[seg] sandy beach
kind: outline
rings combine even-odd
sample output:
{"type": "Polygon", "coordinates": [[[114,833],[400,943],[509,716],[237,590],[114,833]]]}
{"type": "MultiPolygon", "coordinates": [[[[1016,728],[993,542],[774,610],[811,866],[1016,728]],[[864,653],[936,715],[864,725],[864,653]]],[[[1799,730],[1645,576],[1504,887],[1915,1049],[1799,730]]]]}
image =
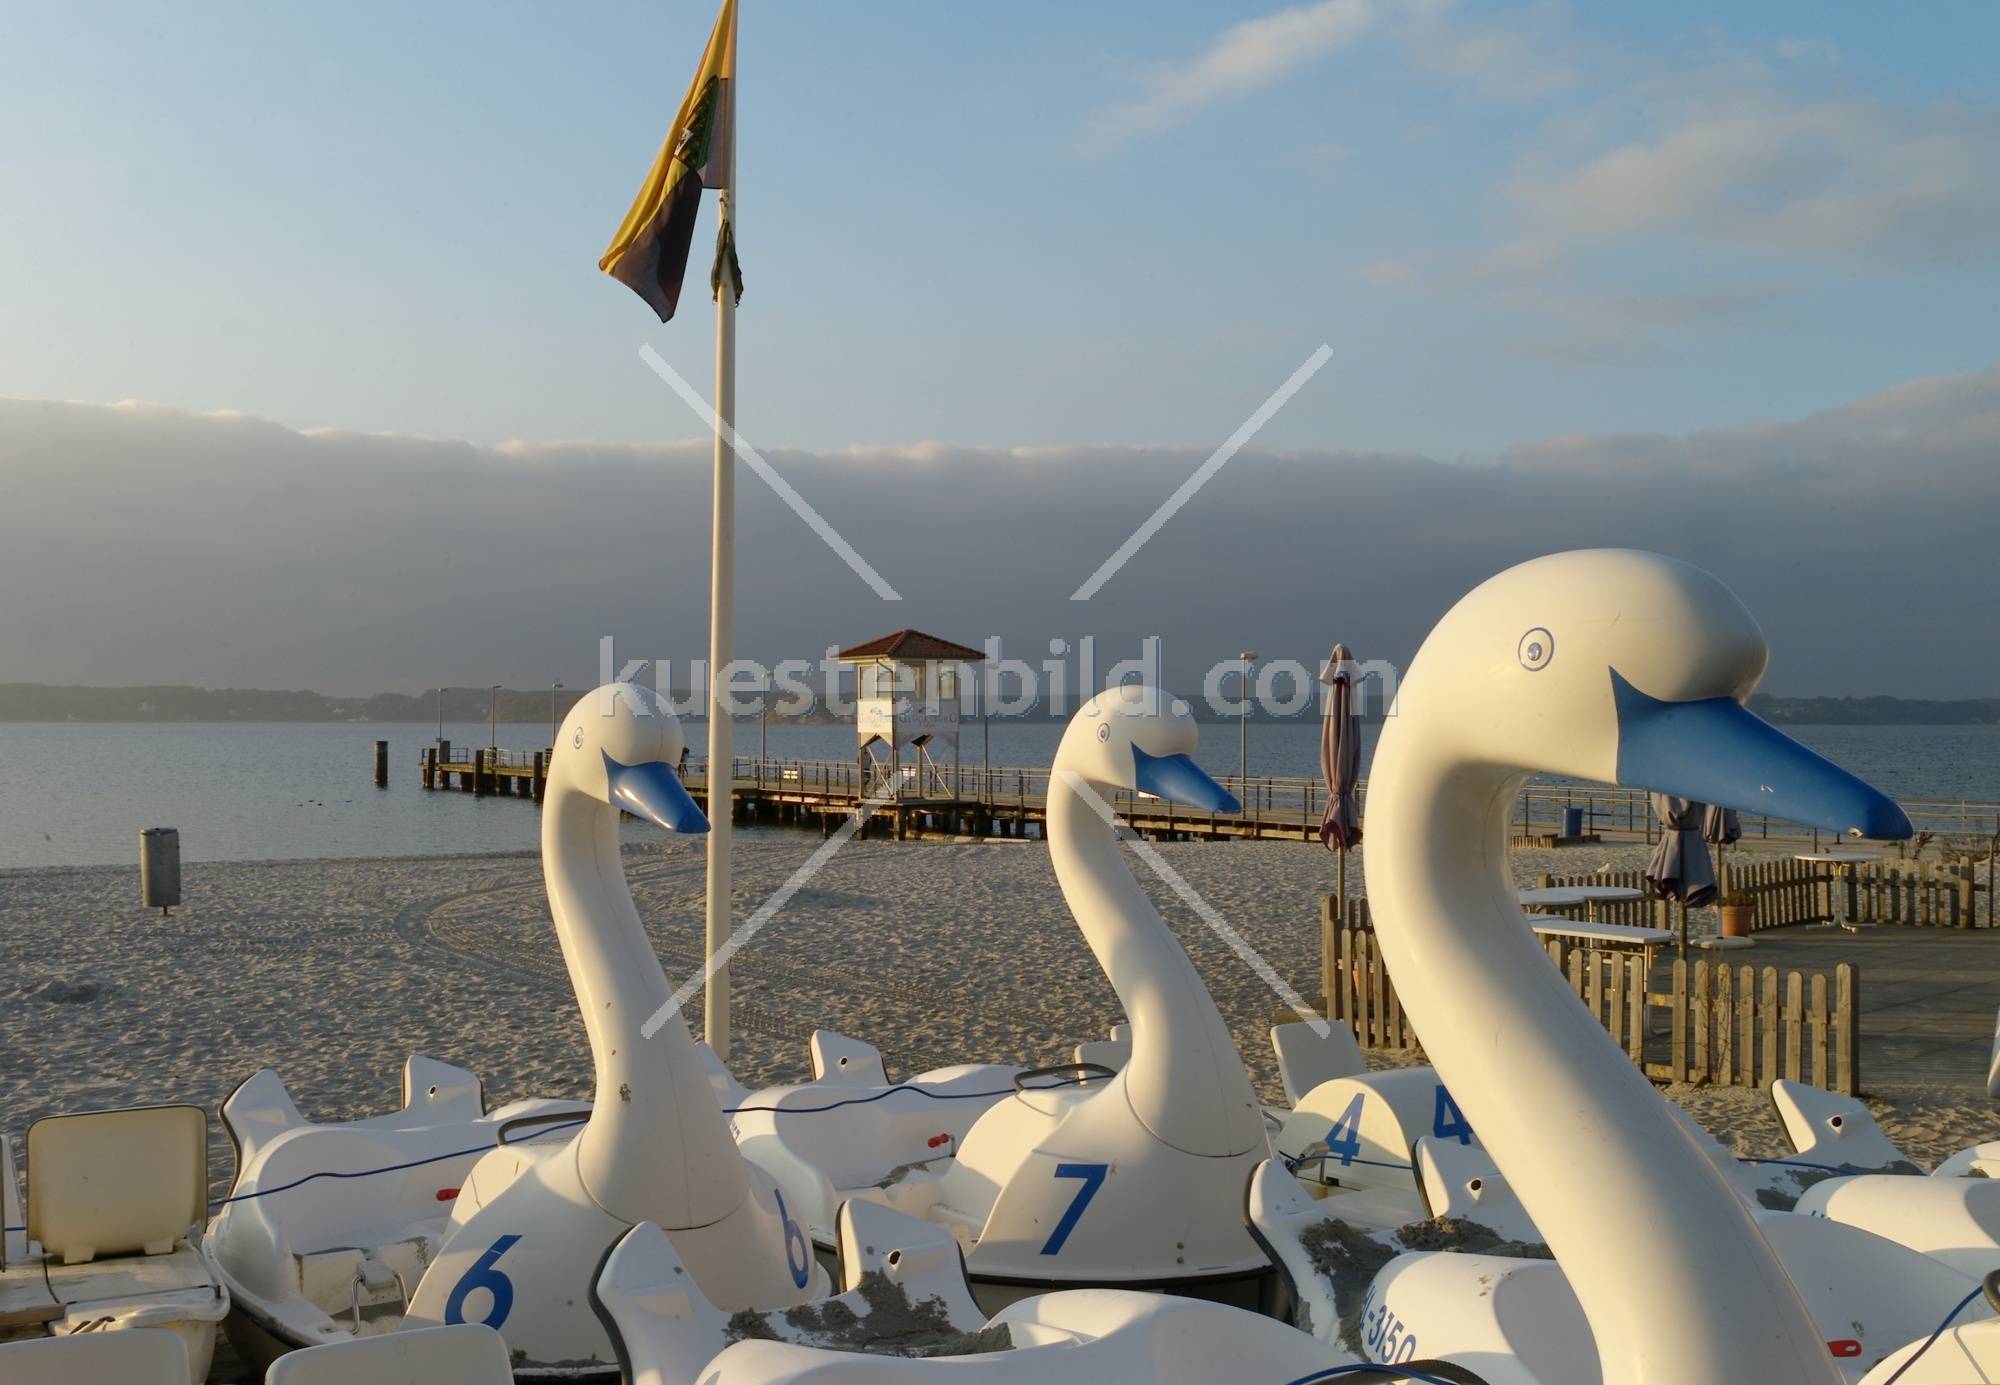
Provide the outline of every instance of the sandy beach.
{"type": "MultiPolygon", "coordinates": [[[[545,904],[537,855],[190,865],[183,904],[170,918],[140,910],[132,868],[29,869],[0,873],[0,946],[12,963],[13,995],[1,1024],[0,1099],[13,1132],[45,1113],[183,1100],[211,1109],[211,1183],[226,1187],[233,1155],[213,1110],[245,1076],[266,1065],[283,1074],[303,1111],[318,1120],[359,1116],[396,1106],[402,1060],[415,1051],[470,1067],[484,1077],[489,1104],[532,1095],[588,1097],[591,1064],[545,904]]],[[[749,1086],[808,1077],[807,1036],[819,1026],[878,1042],[894,1076],[965,1059],[1052,1063],[1119,1017],[1115,998],[1070,920],[1040,843],[848,842],[737,957],[735,1073],[749,1086]]],[[[1302,993],[1318,990],[1317,896],[1333,887],[1335,858],[1297,843],[1163,844],[1159,853],[1302,993]]],[[[1275,997],[1210,931],[1136,860],[1135,867],[1200,968],[1268,1101],[1282,1099],[1267,1037],[1275,997]]],[[[702,858],[699,842],[671,840],[627,852],[627,871],[668,975],[678,983],[700,962],[702,858]]],[[[1878,1090],[1877,1117],[1914,1157],[1927,1162],[2000,1132],[2000,1121],[1977,1085],[1904,1083],[1878,1090]]],[[[1678,1087],[1668,1093],[1746,1156],[1789,1153],[1765,1094],[1752,1090],[1678,1087]]],[[[746,919],[821,843],[816,833],[746,837],[737,847],[738,920],[746,919]]],[[[1642,866],[1643,845],[1517,852],[1517,875],[1642,866]]]]}
{"type": "MultiPolygon", "coordinates": [[[[0,1097],[13,1131],[46,1113],[143,1102],[194,1101],[213,1109],[248,1074],[268,1065],[283,1074],[305,1113],[327,1120],[393,1107],[403,1057],[417,1051],[475,1069],[491,1103],[532,1095],[588,1096],[589,1057],[547,912],[537,855],[190,865],[183,905],[169,918],[138,909],[135,871],[111,866],[0,873],[0,945],[13,962],[14,1000],[1,1023],[0,1097]]],[[[878,1042],[895,1074],[968,1059],[1052,1063],[1118,1018],[1117,1002],[1064,909],[1046,850],[1038,843],[852,842],[843,847],[737,957],[734,1071],[749,1086],[807,1077],[806,1038],[822,1026],[878,1042]]],[[[1295,843],[1161,845],[1159,853],[1303,994],[1318,990],[1317,896],[1333,887],[1334,857],[1295,843]]],[[[1136,859],[1134,865],[1201,970],[1267,1099],[1281,1096],[1266,1034],[1276,1000],[1252,972],[1136,859]]],[[[677,983],[699,966],[703,859],[698,842],[670,841],[627,852],[628,874],[665,968],[677,983]]],[[[2000,1132],[1982,1091],[1890,1089],[1884,1122],[1921,1159],[2000,1132]]],[[[1783,1138],[1761,1093],[1687,1089],[1675,1092],[1712,1129],[1754,1154],[1779,1153],[1783,1138]]],[[[746,919],[821,842],[815,833],[747,837],[737,848],[737,918],[746,919]]],[[[1515,853],[1517,875],[1640,866],[1645,848],[1617,845],[1515,853]]],[[[217,1128],[213,1179],[227,1182],[231,1152],[217,1128]]]]}

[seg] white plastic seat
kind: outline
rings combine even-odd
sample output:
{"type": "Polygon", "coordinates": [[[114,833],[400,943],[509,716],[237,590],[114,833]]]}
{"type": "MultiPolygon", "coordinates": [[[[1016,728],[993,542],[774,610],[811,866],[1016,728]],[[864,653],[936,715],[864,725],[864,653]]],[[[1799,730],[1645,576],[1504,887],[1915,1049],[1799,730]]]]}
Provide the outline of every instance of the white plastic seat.
{"type": "Polygon", "coordinates": [[[482,1324],[468,1323],[449,1326],[415,1329],[303,1349],[281,1357],[271,1365],[265,1377],[266,1385],[511,1385],[512,1375],[508,1350],[500,1333],[482,1324]]]}
{"type": "Polygon", "coordinates": [[[1276,1025],[1270,1032],[1287,1101],[1294,1109],[1304,1096],[1320,1084],[1339,1077],[1358,1076],[1366,1071],[1366,1065],[1352,1029],[1345,1021],[1329,1020],[1325,1036],[1315,1033],[1313,1025],[1300,1021],[1276,1025]]]}
{"type": "Polygon", "coordinates": [[[1092,1063],[1114,1071],[1122,1070],[1131,1059],[1132,1040],[1132,1027],[1128,1021],[1121,1021],[1110,1026],[1108,1039],[1084,1041],[1073,1048],[1073,1061],[1080,1063],[1092,1063]]]}
{"type": "Polygon", "coordinates": [[[190,1385],[189,1359],[180,1337],[171,1331],[141,1329],[128,1331],[43,1338],[0,1345],[0,1380],[9,1385],[190,1385]]]}
{"type": "Polygon", "coordinates": [[[80,1264],[102,1256],[167,1254],[206,1214],[207,1115],[198,1106],[172,1105],[48,1117],[31,1124],[27,1135],[28,1177],[27,1236],[41,1243],[47,1256],[67,1264],[80,1264]]]}
{"type": "Polygon", "coordinates": [[[1108,1039],[1086,1041],[1075,1046],[1072,1057],[1075,1062],[1097,1065],[1115,1072],[1121,1070],[1131,1059],[1131,1044],[1129,1040],[1108,1039]]]}

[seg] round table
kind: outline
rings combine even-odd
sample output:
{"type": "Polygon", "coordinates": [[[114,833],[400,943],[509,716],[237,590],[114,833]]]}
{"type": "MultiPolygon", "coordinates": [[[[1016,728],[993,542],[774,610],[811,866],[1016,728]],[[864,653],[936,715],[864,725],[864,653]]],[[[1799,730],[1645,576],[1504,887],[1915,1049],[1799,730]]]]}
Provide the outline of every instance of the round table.
{"type": "Polygon", "coordinates": [[[1829,904],[1832,908],[1831,880],[1836,877],[1844,879],[1846,883],[1844,916],[1830,920],[1847,931],[1854,932],[1865,926],[1856,917],[1856,895],[1853,867],[1879,860],[1879,856],[1872,853],[1848,850],[1831,850],[1822,852],[1797,853],[1793,859],[1805,862],[1823,864],[1829,867],[1829,904]]]}

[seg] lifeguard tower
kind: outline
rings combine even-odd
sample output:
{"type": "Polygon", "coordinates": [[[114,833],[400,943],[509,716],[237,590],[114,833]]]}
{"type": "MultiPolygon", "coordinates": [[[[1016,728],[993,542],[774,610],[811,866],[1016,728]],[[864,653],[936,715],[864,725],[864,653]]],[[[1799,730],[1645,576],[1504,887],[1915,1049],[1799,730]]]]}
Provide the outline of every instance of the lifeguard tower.
{"type": "Polygon", "coordinates": [[[981,651],[909,628],[840,651],[836,658],[857,667],[857,751],[866,794],[906,803],[917,800],[943,807],[959,802],[960,692],[966,667],[985,660],[981,651]]]}

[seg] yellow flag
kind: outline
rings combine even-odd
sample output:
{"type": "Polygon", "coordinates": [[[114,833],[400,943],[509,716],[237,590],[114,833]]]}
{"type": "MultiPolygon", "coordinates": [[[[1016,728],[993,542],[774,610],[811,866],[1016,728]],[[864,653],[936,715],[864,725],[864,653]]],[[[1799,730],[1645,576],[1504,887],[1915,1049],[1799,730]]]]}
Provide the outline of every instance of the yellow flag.
{"type": "Polygon", "coordinates": [[[702,189],[726,187],[731,159],[736,33],[736,0],[723,0],[703,58],[662,146],[630,210],[599,263],[602,270],[634,290],[665,321],[673,317],[681,290],[702,189]]]}

